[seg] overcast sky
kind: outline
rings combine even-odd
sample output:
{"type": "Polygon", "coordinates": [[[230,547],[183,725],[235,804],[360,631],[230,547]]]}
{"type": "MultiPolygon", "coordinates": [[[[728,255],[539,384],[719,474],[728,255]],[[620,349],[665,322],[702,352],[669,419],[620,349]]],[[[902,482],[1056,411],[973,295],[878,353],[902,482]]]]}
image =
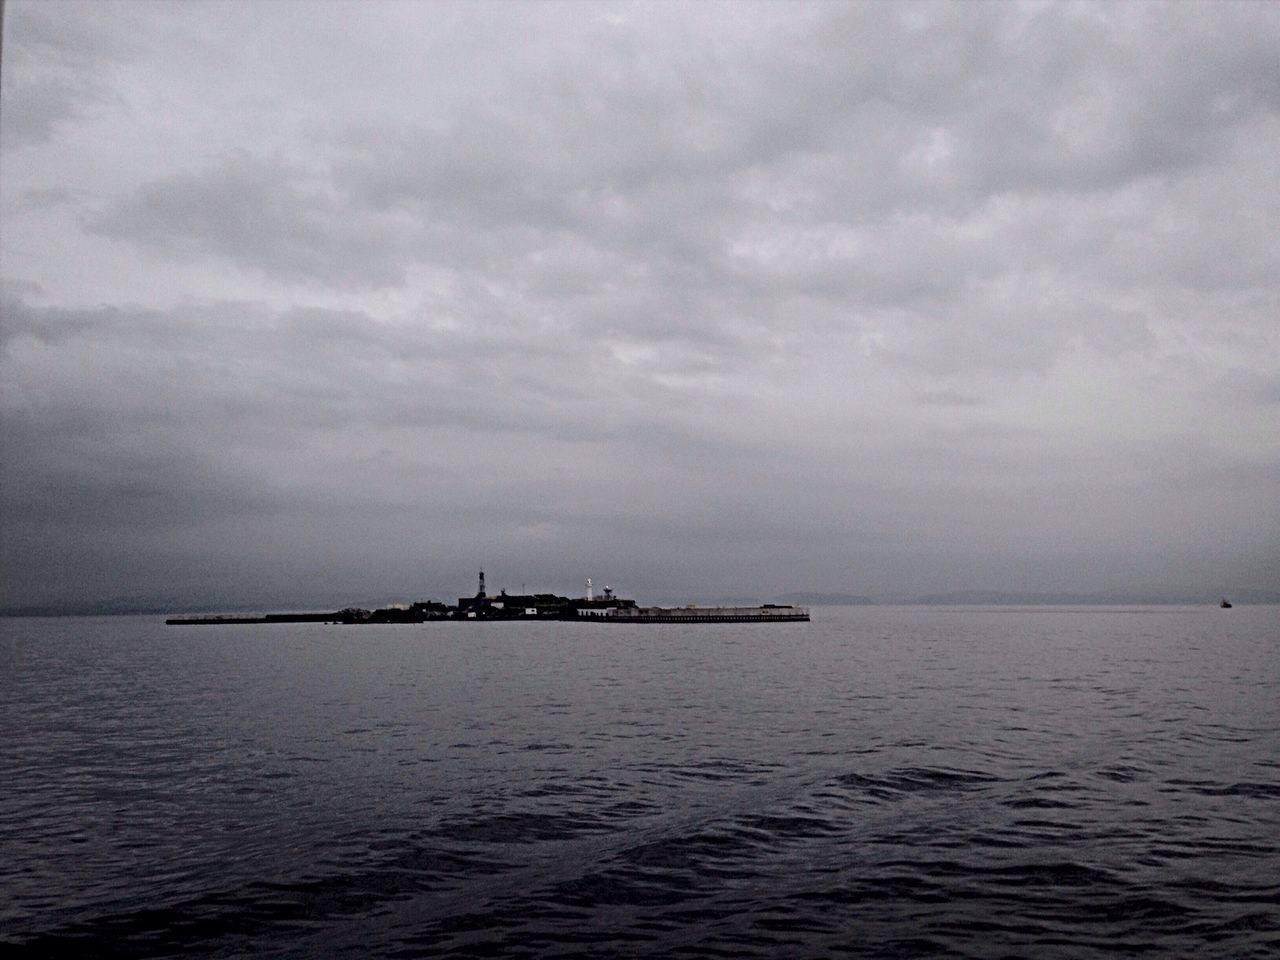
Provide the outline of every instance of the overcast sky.
{"type": "Polygon", "coordinates": [[[1055,4],[755,3],[8,2],[5,9],[0,145],[2,218],[3,603],[122,597],[339,603],[466,594],[483,564],[492,586],[577,592],[588,574],[642,600],[820,591],[1280,589],[1280,3],[1055,4]]]}

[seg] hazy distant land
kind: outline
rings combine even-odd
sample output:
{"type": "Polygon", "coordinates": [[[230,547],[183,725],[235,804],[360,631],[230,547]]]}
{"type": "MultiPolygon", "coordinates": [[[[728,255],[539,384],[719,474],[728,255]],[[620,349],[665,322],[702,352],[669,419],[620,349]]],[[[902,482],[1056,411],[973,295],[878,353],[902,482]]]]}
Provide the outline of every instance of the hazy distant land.
{"type": "MultiPolygon", "coordinates": [[[[792,592],[773,597],[708,595],[692,597],[663,597],[657,601],[668,606],[693,602],[699,605],[777,603],[811,606],[901,605],[1062,606],[1214,605],[1223,596],[1240,605],[1280,605],[1280,591],[1253,589],[1206,591],[1155,589],[1141,592],[1092,594],[1043,592],[962,591],[922,594],[896,593],[868,595],[834,592],[792,592]]],[[[415,598],[378,598],[355,602],[337,597],[324,600],[301,601],[285,598],[272,602],[249,602],[229,598],[177,599],[163,600],[132,598],[68,601],[0,608],[0,617],[159,615],[197,611],[239,613],[269,609],[279,611],[339,609],[346,606],[374,607],[415,598]]]]}

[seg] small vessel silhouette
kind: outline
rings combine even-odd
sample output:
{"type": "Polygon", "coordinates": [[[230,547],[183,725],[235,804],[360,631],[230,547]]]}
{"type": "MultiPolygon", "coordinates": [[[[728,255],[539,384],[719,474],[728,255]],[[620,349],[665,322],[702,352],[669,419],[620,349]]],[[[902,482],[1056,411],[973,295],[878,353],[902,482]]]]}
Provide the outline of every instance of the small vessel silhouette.
{"type": "Polygon", "coordinates": [[[1225,609],[1232,608],[1233,605],[1224,597],[1220,601],[1219,607],[1225,609]]]}

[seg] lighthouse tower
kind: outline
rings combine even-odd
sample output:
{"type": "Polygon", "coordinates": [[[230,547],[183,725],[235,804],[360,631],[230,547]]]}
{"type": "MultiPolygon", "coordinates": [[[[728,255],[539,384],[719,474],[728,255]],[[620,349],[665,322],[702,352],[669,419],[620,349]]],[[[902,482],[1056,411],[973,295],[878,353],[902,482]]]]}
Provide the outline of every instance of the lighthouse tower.
{"type": "Polygon", "coordinates": [[[485,578],[484,571],[480,569],[478,579],[478,587],[477,598],[485,598],[486,596],[485,578]]]}
{"type": "Polygon", "coordinates": [[[592,580],[589,576],[586,581],[586,601],[593,601],[593,587],[592,580]]]}

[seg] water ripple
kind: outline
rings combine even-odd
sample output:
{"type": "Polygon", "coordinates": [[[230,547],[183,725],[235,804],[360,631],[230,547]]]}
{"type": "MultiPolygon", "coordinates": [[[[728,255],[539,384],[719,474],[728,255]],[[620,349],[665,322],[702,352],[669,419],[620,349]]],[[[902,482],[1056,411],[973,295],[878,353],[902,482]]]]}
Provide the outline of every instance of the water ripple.
{"type": "Polygon", "coordinates": [[[435,627],[422,633],[301,625],[270,633],[230,627],[194,642],[148,620],[7,622],[0,762],[0,945],[16,957],[781,957],[1273,957],[1280,951],[1280,680],[1274,670],[1275,619],[1265,610],[1224,619],[1212,611],[963,611],[862,608],[834,611],[801,634],[764,629],[676,629],[656,634],[535,624],[519,635],[435,627]]]}

